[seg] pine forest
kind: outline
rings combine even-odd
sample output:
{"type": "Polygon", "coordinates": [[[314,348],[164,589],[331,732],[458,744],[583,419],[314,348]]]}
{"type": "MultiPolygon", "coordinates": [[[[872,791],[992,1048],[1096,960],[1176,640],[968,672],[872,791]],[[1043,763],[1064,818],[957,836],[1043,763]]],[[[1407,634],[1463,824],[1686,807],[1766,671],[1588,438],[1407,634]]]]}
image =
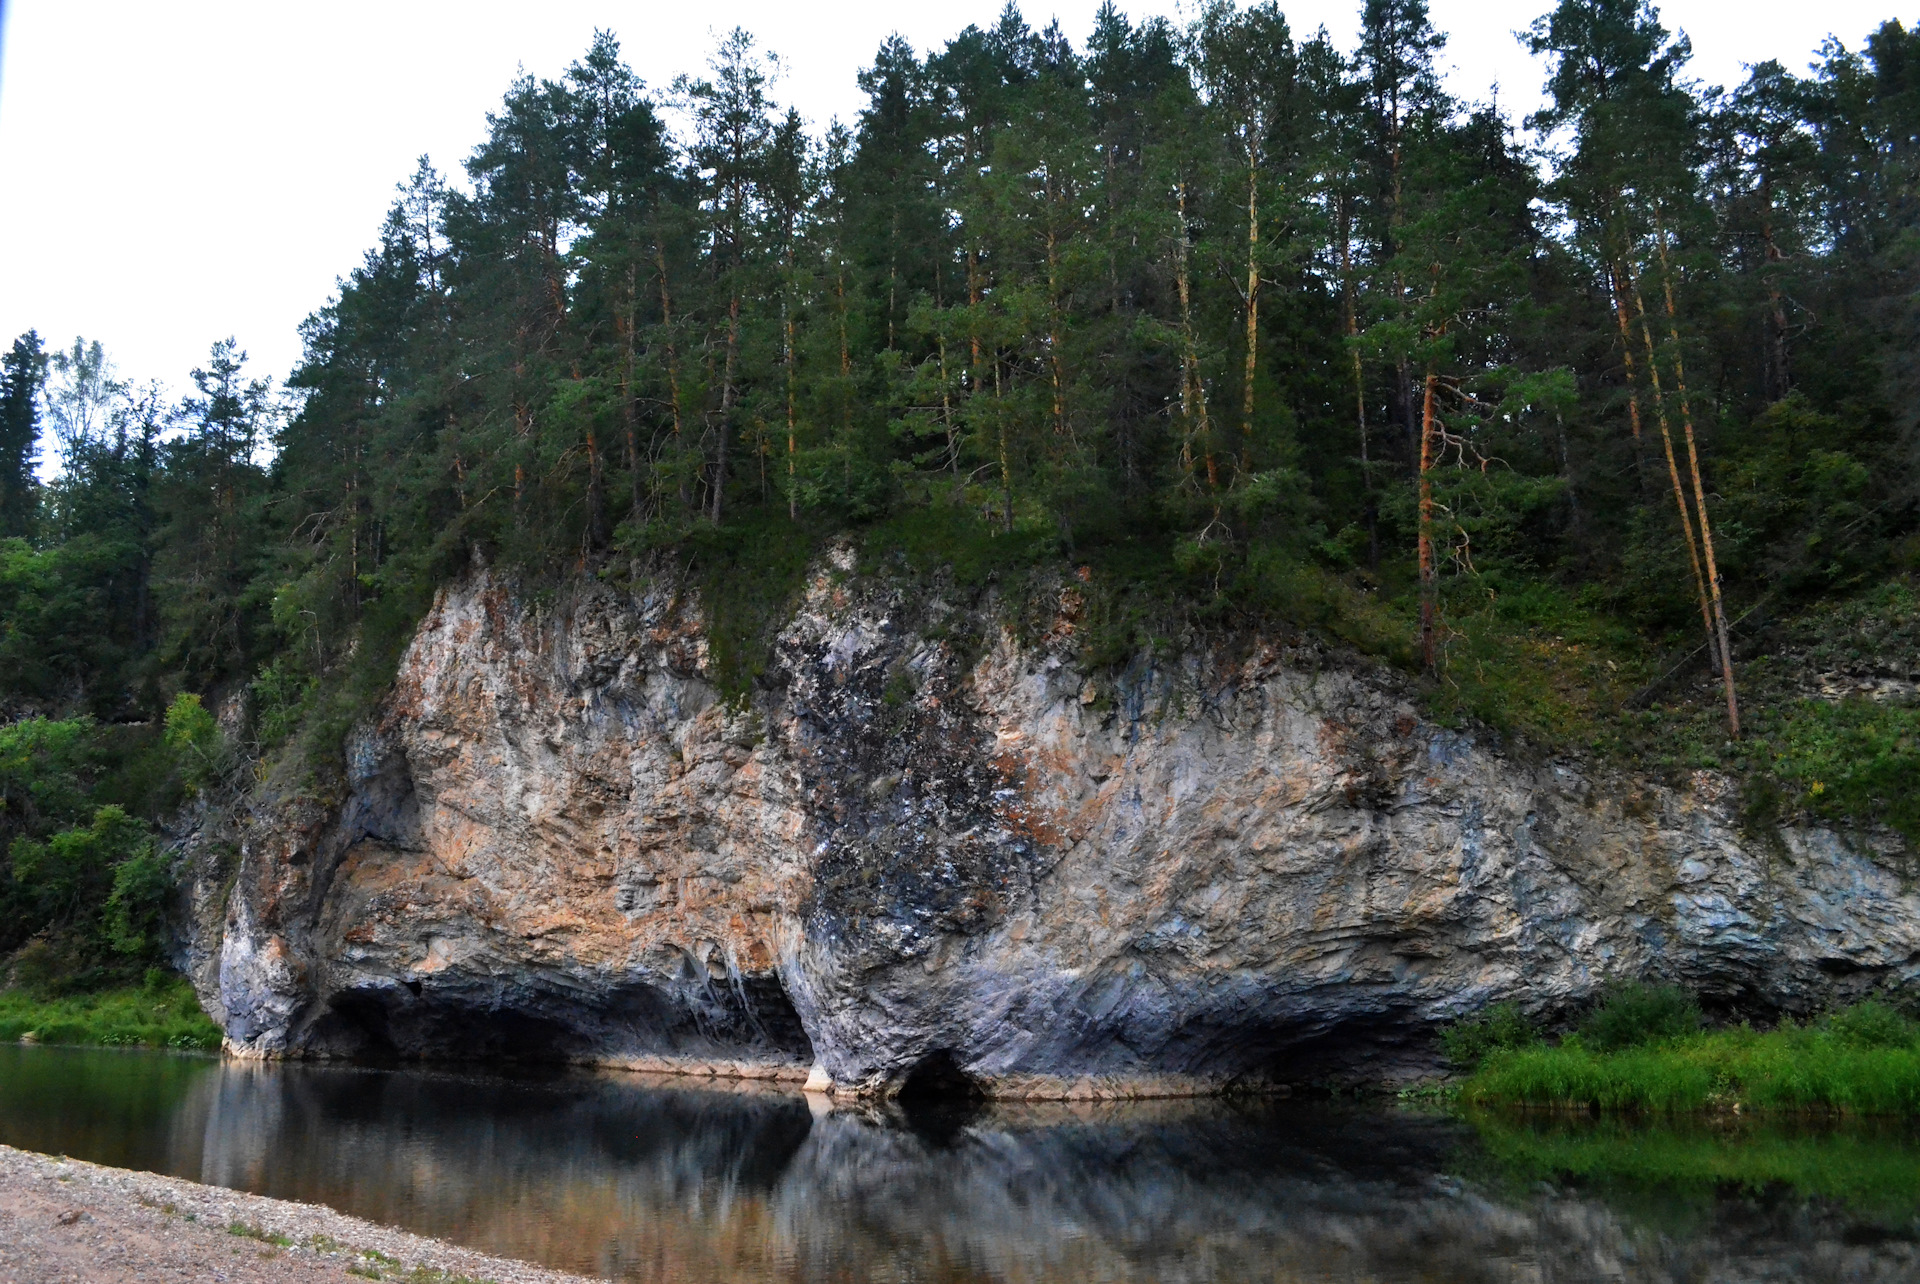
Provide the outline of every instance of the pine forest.
{"type": "Polygon", "coordinates": [[[167,886],[154,828],[197,791],[238,798],[259,781],[336,794],[344,737],[379,699],[437,587],[482,565],[540,592],[576,577],[682,576],[710,615],[716,675],[737,696],[761,678],[769,624],[828,542],[851,539],[867,566],[997,594],[1014,621],[1039,587],[1078,577],[1083,664],[1109,667],[1215,640],[1295,633],[1402,672],[1436,719],[1552,752],[1594,755],[1654,773],[1728,772],[1754,822],[1801,813],[1920,837],[1919,661],[1920,33],[1889,21],[1858,49],[1785,50],[1728,87],[1695,80],[1688,46],[1645,0],[1564,0],[1528,28],[1546,104],[1527,119],[1446,93],[1435,68],[1447,45],[1421,0],[1365,0],[1352,34],[1294,30],[1278,5],[1212,2],[1183,26],[1103,9],[1085,38],[1005,12],[924,54],[894,38],[861,74],[858,119],[820,125],[781,105],[776,54],[739,29],[672,84],[641,84],[605,32],[557,79],[515,80],[458,176],[422,164],[402,184],[364,259],[303,325],[304,359],[281,379],[223,340],[175,391],[120,382],[100,344],[21,335],[5,358],[0,423],[0,955],[36,940],[43,968],[109,977],[153,959],[167,886]]]}

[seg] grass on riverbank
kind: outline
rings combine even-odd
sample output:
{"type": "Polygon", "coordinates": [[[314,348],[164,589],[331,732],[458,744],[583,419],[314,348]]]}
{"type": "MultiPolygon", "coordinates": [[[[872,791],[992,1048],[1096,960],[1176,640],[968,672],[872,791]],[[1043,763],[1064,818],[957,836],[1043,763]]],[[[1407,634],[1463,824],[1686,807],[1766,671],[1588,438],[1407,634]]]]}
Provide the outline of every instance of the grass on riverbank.
{"type": "Polygon", "coordinates": [[[1581,1030],[1550,1046],[1506,1010],[1455,1029],[1447,1041],[1456,1060],[1475,1068],[1460,1093],[1467,1105],[1521,1105],[1666,1114],[1720,1110],[1794,1111],[1870,1115],[1920,1115],[1920,1025],[1885,1004],[1868,1001],[1803,1026],[1789,1022],[1764,1033],[1747,1026],[1705,1031],[1690,997],[1668,987],[1622,986],[1592,1014],[1581,1030]]]}
{"type": "Polygon", "coordinates": [[[182,977],[155,969],[148,973],[144,984],[62,997],[41,997],[23,989],[0,990],[0,1042],[27,1041],[50,1044],[170,1048],[180,1050],[207,1050],[220,1047],[221,1031],[203,1012],[189,983],[182,977]]]}

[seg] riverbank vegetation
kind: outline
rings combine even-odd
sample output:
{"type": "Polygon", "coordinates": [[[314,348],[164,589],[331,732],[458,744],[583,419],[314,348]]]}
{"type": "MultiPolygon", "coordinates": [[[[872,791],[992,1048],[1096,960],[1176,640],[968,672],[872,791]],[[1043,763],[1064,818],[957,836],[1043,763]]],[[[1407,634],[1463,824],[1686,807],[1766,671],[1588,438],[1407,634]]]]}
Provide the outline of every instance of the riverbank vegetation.
{"type": "MultiPolygon", "coordinates": [[[[22,1021],[44,1001],[134,985],[164,962],[175,889],[172,857],[151,818],[175,811],[227,765],[223,738],[195,695],[177,696],[161,726],[101,723],[86,715],[55,719],[35,715],[0,726],[0,874],[0,1003],[14,1004],[22,1021]]],[[[94,1020],[79,1009],[61,1010],[57,1020],[94,1020]]],[[[0,1012],[0,1030],[14,1017],[0,1012]]]]}
{"type": "Polygon", "coordinates": [[[1920,1115],[1920,1024],[1886,1002],[1868,1000],[1807,1023],[1784,1021],[1770,1031],[1741,1026],[1704,1030],[1700,1010],[1690,996],[1675,987],[1629,984],[1612,989],[1577,1029],[1550,1043],[1509,1004],[1449,1029],[1444,1042],[1451,1059],[1471,1071],[1458,1096],[1468,1106],[1531,1106],[1573,1110],[1664,1115],[1708,1112],[1806,1112],[1854,1115],[1920,1115]]]}
{"type": "Polygon", "coordinates": [[[220,1047],[221,1031],[202,1011],[191,986],[178,975],[152,968],[140,984],[73,990],[65,995],[44,987],[18,987],[0,990],[0,1041],[182,1050],[211,1050],[220,1047]]]}
{"type": "Polygon", "coordinates": [[[365,258],[304,324],[305,356],[278,384],[222,340],[180,394],[121,381],[98,343],[14,341],[0,383],[0,752],[33,763],[0,783],[0,952],[39,951],[107,985],[152,964],[160,821],[195,791],[224,798],[260,780],[332,797],[347,729],[376,701],[437,586],[482,565],[537,590],[571,577],[686,576],[710,618],[714,680],[742,699],[765,672],[767,639],[814,552],[851,537],[868,569],[996,588],[1010,611],[1069,586],[1082,597],[1081,661],[1093,669],[1252,632],[1310,630],[1404,672],[1431,715],[1680,779],[1704,767],[1729,774],[1755,832],[1796,816],[1920,837],[1916,439],[1920,168],[1919,34],[1889,21],[1857,49],[1786,50],[1725,88],[1689,78],[1690,48],[1641,0],[1559,0],[1528,29],[1548,104],[1528,121],[1446,92],[1435,69],[1446,43],[1420,0],[1363,0],[1348,34],[1295,31],[1276,5],[1203,4],[1186,26],[1103,8],[1083,41],[1007,10],[926,52],[890,38],[863,73],[857,119],[809,123],[777,102],[769,54],[738,30],[671,86],[643,86],[605,32],[559,77],[514,80],[461,175],[407,175],[365,258]]]}

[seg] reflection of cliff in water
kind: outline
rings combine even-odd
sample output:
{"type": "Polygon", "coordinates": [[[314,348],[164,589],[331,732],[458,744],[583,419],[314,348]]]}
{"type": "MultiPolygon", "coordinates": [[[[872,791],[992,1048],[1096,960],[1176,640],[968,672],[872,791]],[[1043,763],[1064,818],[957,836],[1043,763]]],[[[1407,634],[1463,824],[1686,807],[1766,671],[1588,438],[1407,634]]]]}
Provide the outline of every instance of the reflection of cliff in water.
{"type": "Polygon", "coordinates": [[[1452,1121],[1397,1113],[1302,1105],[1207,1102],[991,1110],[927,1123],[874,1113],[829,1112],[793,1094],[704,1091],[616,1075],[530,1078],[170,1061],[179,1090],[104,1104],[68,1146],[59,1143],[76,1101],[131,1089],[134,1061],[110,1054],[0,1048],[0,1141],[160,1169],[198,1180],[315,1202],[494,1252],[629,1280],[1439,1280],[1462,1281],[1894,1280],[1920,1277],[1912,1236],[1794,1196],[1721,1195],[1679,1226],[1578,1191],[1450,1176],[1486,1170],[1472,1131],[1452,1121]]]}

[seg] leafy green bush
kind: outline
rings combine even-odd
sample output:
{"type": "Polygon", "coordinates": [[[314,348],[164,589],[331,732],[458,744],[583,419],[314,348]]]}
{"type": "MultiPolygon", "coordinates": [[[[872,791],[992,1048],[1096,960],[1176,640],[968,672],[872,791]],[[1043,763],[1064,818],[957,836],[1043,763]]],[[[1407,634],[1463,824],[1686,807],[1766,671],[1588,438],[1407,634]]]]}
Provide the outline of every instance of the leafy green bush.
{"type": "Polygon", "coordinates": [[[1911,1048],[1915,1043],[1920,1029],[1913,1020],[1883,1002],[1867,1000],[1832,1015],[1826,1024],[1836,1040],[1848,1046],[1860,1048],[1911,1048]]]}
{"type": "Polygon", "coordinates": [[[0,726],[0,840],[24,833],[38,833],[76,820],[86,812],[88,770],[90,766],[92,721],[85,718],[57,720],[35,717],[0,726]]]}
{"type": "Polygon", "coordinates": [[[212,714],[206,710],[198,694],[183,692],[171,702],[165,716],[165,743],[180,756],[182,773],[193,788],[203,789],[219,780],[224,766],[225,750],[224,739],[212,714]]]}
{"type": "Polygon", "coordinates": [[[1614,983],[1604,990],[1598,1006],[1581,1025],[1581,1038],[1599,1052],[1609,1052],[1696,1033],[1702,1024],[1702,1015],[1696,999],[1678,986],[1637,982],[1614,983]]]}
{"type": "Polygon", "coordinates": [[[1532,1046],[1540,1042],[1540,1033],[1516,1003],[1509,1001],[1494,1004],[1475,1017],[1464,1018],[1446,1027],[1441,1034],[1442,1046],[1449,1061],[1465,1069],[1476,1069],[1490,1054],[1532,1046]]]}
{"type": "Polygon", "coordinates": [[[302,672],[290,657],[283,655],[261,671],[250,687],[255,705],[256,732],[261,745],[270,747],[277,745],[297,729],[310,708],[317,681],[309,674],[302,672]]]}
{"type": "Polygon", "coordinates": [[[160,947],[167,899],[175,886],[170,865],[148,839],[141,848],[115,865],[112,886],[105,905],[104,925],[108,941],[117,953],[133,956],[151,955],[160,947]]]}
{"type": "Polygon", "coordinates": [[[165,862],[157,853],[147,825],[112,804],[98,808],[89,826],[66,829],[43,842],[25,837],[14,840],[9,853],[16,902],[45,930],[89,936],[98,931],[109,947],[125,954],[145,953],[155,941],[172,880],[165,862]]]}

